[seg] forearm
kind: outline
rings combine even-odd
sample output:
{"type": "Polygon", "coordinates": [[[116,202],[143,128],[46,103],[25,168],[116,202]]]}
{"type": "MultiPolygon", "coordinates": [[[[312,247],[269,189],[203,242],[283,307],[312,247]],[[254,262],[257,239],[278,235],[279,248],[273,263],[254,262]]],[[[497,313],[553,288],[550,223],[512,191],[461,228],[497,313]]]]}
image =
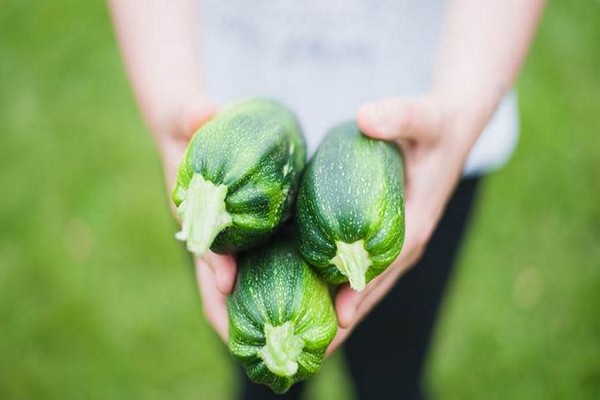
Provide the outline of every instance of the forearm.
{"type": "Polygon", "coordinates": [[[182,104],[195,100],[204,93],[199,52],[198,13],[196,0],[109,0],[110,8],[129,79],[142,112],[154,135],[160,137],[171,124],[182,104]]]}
{"type": "Polygon", "coordinates": [[[483,129],[499,103],[512,86],[525,57],[546,0],[451,0],[449,4],[431,91],[442,103],[442,107],[459,129],[464,131],[465,143],[469,149],[483,129]]]}

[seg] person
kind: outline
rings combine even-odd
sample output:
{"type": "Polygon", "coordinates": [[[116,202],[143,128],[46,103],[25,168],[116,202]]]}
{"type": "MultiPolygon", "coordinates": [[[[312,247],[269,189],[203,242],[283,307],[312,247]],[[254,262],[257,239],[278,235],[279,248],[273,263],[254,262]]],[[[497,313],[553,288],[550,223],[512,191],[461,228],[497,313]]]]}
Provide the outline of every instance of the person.
{"type": "MultiPolygon", "coordinates": [[[[178,163],[193,132],[214,115],[219,106],[240,98],[262,95],[279,99],[298,112],[312,154],[328,128],[343,120],[355,118],[365,135],[398,143],[405,157],[406,235],[403,250],[393,265],[358,294],[345,285],[336,293],[335,304],[340,327],[328,353],[342,346],[360,399],[423,398],[421,375],[439,304],[482,177],[505,163],[513,151],[518,135],[516,100],[510,90],[526,54],[544,6],[544,0],[390,0],[308,1],[178,0],[110,0],[110,8],[128,74],[141,109],[161,154],[169,187],[173,186],[178,163]]],[[[195,262],[204,315],[224,341],[227,337],[226,296],[234,286],[236,268],[234,256],[209,254],[195,262]]],[[[271,399],[270,389],[244,381],[241,396],[248,399],[271,399]]],[[[299,399],[303,385],[296,385],[286,397],[299,399]]]]}

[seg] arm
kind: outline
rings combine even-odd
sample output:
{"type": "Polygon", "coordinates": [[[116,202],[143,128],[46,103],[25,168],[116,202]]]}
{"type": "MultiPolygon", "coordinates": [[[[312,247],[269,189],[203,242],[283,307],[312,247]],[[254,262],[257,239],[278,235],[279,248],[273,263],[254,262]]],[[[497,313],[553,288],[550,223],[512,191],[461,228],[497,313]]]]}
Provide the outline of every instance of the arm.
{"type": "MultiPolygon", "coordinates": [[[[202,78],[200,58],[198,9],[196,0],[183,0],[175,2],[167,0],[109,0],[109,5],[128,76],[145,120],[149,126],[162,158],[169,189],[173,187],[179,162],[191,137],[196,129],[212,117],[216,111],[215,105],[206,98],[202,78]]],[[[196,271],[205,314],[207,318],[223,339],[227,339],[227,317],[225,303],[225,295],[232,291],[235,278],[235,262],[232,256],[219,256],[210,252],[202,259],[196,259],[196,271]]]]}
{"type": "Polygon", "coordinates": [[[363,105],[358,112],[358,122],[363,132],[373,137],[396,141],[402,148],[405,158],[406,180],[406,235],[404,247],[399,257],[387,271],[375,279],[359,294],[347,287],[342,287],[336,298],[336,309],[341,330],[328,351],[335,349],[359,322],[385,295],[401,275],[420,258],[461,175],[463,166],[471,148],[487,123],[500,101],[511,87],[527,52],[544,5],[544,0],[451,0],[448,9],[431,90],[428,95],[418,99],[390,98],[363,105]]]}
{"type": "MultiPolygon", "coordinates": [[[[174,159],[177,155],[172,142],[172,137],[189,139],[194,130],[211,116],[215,111],[214,106],[205,98],[199,51],[198,11],[195,0],[183,0],[176,2],[170,2],[166,0],[110,0],[109,4],[118,40],[124,60],[127,73],[142,113],[151,131],[165,162],[168,183],[172,188],[179,159],[174,159]]],[[[180,141],[179,145],[185,147],[187,141],[180,141]]]]}

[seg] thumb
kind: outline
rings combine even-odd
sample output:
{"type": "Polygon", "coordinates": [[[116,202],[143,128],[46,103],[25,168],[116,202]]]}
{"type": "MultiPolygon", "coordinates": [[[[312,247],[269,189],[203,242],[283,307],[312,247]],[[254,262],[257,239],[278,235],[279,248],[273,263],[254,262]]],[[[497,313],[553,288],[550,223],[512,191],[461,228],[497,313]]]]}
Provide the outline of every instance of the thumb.
{"type": "Polygon", "coordinates": [[[183,106],[178,117],[178,132],[181,137],[189,139],[195,132],[198,129],[212,118],[217,113],[217,108],[215,104],[207,99],[201,98],[190,102],[183,106]]]}
{"type": "Polygon", "coordinates": [[[186,102],[177,109],[172,115],[169,120],[170,124],[167,129],[168,135],[160,138],[168,140],[160,140],[159,150],[163,159],[168,187],[172,188],[176,180],[178,168],[179,164],[189,142],[196,130],[211,119],[217,112],[217,108],[214,103],[204,98],[199,98],[194,100],[186,102]]]}
{"type": "Polygon", "coordinates": [[[400,139],[417,140],[419,141],[430,138],[437,132],[437,126],[439,119],[436,109],[430,102],[423,98],[410,99],[398,98],[391,98],[364,104],[359,109],[357,120],[358,125],[361,131],[367,135],[376,138],[384,140],[396,140],[400,139]]]}

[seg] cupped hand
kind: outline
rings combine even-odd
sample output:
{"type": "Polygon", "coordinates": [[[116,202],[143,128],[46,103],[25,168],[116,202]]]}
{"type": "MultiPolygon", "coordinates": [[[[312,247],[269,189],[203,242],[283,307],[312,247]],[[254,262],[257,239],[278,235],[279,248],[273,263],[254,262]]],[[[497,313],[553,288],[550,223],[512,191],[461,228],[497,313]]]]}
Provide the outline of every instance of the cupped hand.
{"type": "MultiPolygon", "coordinates": [[[[188,101],[177,110],[158,127],[154,127],[155,136],[162,159],[169,191],[174,187],[178,168],[188,144],[196,130],[213,117],[217,109],[213,103],[203,98],[199,98],[188,101]]],[[[196,276],[204,314],[207,320],[223,340],[227,342],[228,334],[228,319],[226,305],[226,297],[233,289],[236,273],[236,263],[234,257],[230,255],[219,255],[209,251],[202,258],[195,257],[196,276]]],[[[171,202],[173,211],[176,215],[175,206],[171,202]]]]}
{"type": "Polygon", "coordinates": [[[361,320],[377,305],[393,286],[399,277],[420,258],[431,236],[460,177],[466,157],[478,134],[479,128],[467,124],[440,99],[434,96],[413,99],[393,98],[366,104],[360,107],[357,118],[358,124],[362,132],[371,137],[396,142],[402,150],[405,167],[405,215],[406,231],[404,244],[400,255],[386,271],[374,279],[360,292],[356,292],[347,285],[341,287],[336,296],[335,303],[339,327],[338,333],[328,349],[329,354],[340,346],[361,320]]]}

